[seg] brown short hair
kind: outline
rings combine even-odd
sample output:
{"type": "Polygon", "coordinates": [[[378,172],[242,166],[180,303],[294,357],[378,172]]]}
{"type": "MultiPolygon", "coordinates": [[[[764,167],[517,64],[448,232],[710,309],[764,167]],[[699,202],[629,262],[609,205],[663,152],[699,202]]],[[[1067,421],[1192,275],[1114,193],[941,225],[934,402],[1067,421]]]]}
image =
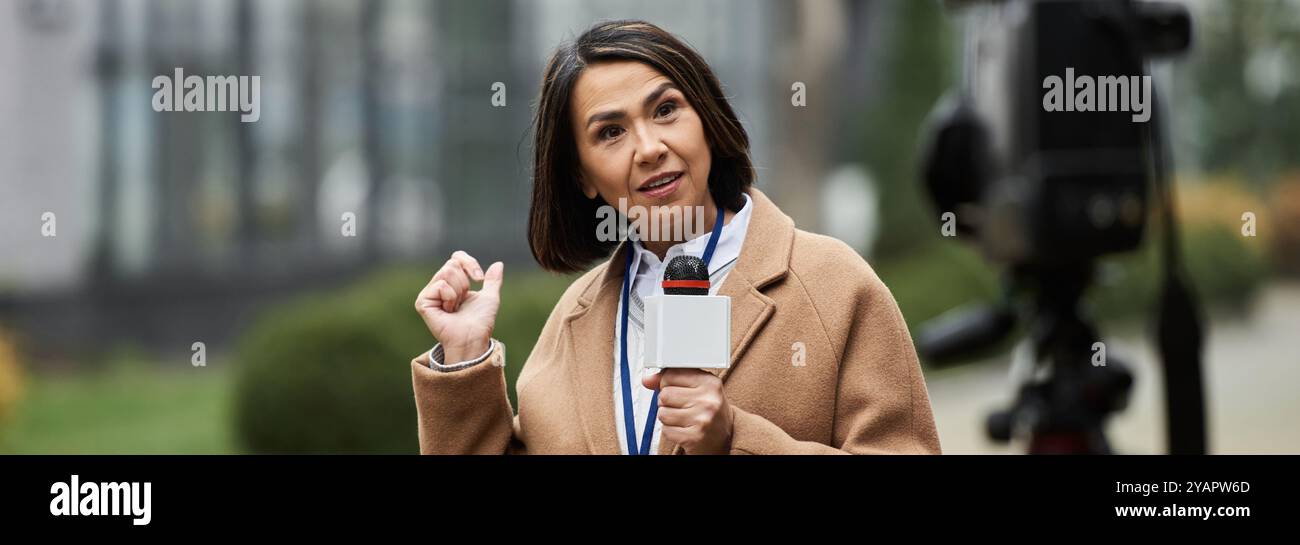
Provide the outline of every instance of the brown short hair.
{"type": "Polygon", "coordinates": [[[599,197],[590,200],[583,194],[578,180],[579,162],[569,115],[570,96],[577,80],[587,66],[600,61],[629,60],[644,63],[672,80],[699,114],[712,156],[708,185],[711,196],[722,207],[738,211],[743,205],[743,192],[753,183],[754,173],[749,154],[749,139],[722,91],[720,83],[702,57],[683,41],[649,22],[624,20],[596,24],[572,42],[561,44],[548,63],[541,86],[539,102],[534,119],[533,193],[528,224],[529,245],[536,261],[548,271],[573,272],[584,270],[595,260],[606,258],[618,242],[597,240],[599,197]]]}

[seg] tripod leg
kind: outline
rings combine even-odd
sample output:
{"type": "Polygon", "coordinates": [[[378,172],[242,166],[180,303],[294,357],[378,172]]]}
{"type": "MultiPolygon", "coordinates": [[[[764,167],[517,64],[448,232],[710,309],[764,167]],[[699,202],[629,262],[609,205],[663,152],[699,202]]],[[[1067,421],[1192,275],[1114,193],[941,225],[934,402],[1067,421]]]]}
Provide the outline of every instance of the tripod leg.
{"type": "Polygon", "coordinates": [[[1169,450],[1170,454],[1202,454],[1206,453],[1204,392],[1201,361],[1203,334],[1199,313],[1192,294],[1177,273],[1167,277],[1161,300],[1157,337],[1164,368],[1169,450]]]}

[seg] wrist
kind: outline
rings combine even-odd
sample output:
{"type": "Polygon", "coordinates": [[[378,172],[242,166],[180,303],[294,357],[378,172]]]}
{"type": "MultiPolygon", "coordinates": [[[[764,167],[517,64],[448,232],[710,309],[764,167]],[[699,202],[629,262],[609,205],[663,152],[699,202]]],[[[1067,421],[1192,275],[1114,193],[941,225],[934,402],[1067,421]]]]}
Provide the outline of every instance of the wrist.
{"type": "Polygon", "coordinates": [[[490,346],[490,340],[485,339],[481,340],[476,340],[463,343],[443,343],[443,365],[450,365],[475,359],[487,352],[490,346]]]}

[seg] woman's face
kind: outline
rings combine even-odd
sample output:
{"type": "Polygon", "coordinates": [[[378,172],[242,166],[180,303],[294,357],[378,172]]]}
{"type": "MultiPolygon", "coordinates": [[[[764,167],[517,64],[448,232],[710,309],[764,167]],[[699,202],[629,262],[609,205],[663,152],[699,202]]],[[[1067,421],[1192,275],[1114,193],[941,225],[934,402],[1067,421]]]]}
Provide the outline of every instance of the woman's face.
{"type": "MultiPolygon", "coordinates": [[[[672,207],[678,207],[678,212],[696,217],[694,207],[704,206],[704,217],[712,221],[715,208],[708,190],[711,155],[700,118],[671,80],[647,65],[633,61],[616,61],[592,64],[585,69],[576,82],[571,99],[571,117],[581,170],[581,186],[588,199],[598,195],[609,204],[618,206],[620,198],[627,199],[627,207],[642,206],[648,212],[657,212],[661,222],[673,222],[672,207]]],[[[633,220],[639,215],[632,209],[633,220]]]]}

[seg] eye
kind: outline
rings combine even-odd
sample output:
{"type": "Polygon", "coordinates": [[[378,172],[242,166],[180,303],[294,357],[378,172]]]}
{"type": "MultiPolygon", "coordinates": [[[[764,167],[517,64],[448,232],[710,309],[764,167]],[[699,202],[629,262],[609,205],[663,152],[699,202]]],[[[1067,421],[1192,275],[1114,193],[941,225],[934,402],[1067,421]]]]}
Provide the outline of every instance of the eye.
{"type": "Polygon", "coordinates": [[[656,117],[662,118],[670,116],[677,111],[678,107],[676,102],[671,100],[663,103],[656,109],[656,117]]]}
{"type": "Polygon", "coordinates": [[[615,125],[610,125],[601,129],[598,134],[598,139],[604,141],[616,138],[621,135],[623,130],[622,127],[615,125]]]}

